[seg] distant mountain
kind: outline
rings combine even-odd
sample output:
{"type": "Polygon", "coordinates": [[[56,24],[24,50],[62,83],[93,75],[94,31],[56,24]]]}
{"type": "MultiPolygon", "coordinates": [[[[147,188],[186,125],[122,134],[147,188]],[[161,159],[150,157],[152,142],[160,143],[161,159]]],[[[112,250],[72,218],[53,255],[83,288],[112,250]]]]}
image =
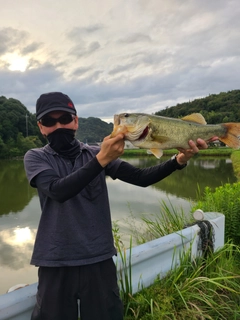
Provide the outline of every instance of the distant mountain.
{"type": "Polygon", "coordinates": [[[176,118],[180,118],[193,113],[201,113],[209,124],[213,124],[227,122],[240,122],[240,90],[235,90],[227,92],[222,92],[219,94],[212,94],[207,97],[179,104],[171,107],[167,107],[163,110],[156,112],[156,115],[176,118]]]}
{"type": "Polygon", "coordinates": [[[102,141],[104,137],[108,135],[112,132],[113,128],[113,124],[105,122],[98,118],[93,117],[85,118],[81,118],[80,116],[79,121],[79,128],[76,134],[76,137],[81,141],[85,143],[93,143],[102,141]]]}

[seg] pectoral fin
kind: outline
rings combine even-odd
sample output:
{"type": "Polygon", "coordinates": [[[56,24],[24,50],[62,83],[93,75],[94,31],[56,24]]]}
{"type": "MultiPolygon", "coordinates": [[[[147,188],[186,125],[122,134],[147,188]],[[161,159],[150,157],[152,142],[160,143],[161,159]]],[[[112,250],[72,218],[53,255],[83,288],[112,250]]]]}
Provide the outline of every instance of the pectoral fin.
{"type": "Polygon", "coordinates": [[[159,157],[160,159],[163,154],[163,151],[160,149],[153,148],[149,150],[151,151],[151,153],[157,158],[159,159],[159,157]]]}

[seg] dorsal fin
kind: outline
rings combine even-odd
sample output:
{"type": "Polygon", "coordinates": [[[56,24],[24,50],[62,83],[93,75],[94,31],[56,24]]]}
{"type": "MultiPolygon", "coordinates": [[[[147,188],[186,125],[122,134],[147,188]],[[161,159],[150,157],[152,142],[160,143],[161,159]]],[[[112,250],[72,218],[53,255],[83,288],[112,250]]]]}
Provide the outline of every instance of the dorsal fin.
{"type": "Polygon", "coordinates": [[[185,121],[194,122],[199,124],[206,125],[207,123],[204,117],[199,113],[194,113],[190,115],[188,115],[186,116],[181,119],[181,120],[185,121]]]}

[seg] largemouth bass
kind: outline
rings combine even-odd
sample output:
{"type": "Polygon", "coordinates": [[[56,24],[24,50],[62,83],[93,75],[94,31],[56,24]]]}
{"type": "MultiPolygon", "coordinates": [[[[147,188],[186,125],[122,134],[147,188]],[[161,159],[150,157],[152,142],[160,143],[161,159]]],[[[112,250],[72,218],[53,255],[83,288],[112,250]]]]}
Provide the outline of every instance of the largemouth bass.
{"type": "Polygon", "coordinates": [[[192,139],[195,143],[198,137],[208,142],[216,140],[220,140],[228,146],[237,150],[240,146],[240,123],[228,123],[214,124],[207,125],[207,124],[203,116],[199,113],[195,113],[187,116],[181,119],[172,118],[146,114],[142,113],[121,113],[123,114],[114,115],[114,127],[110,137],[113,137],[120,133],[125,134],[125,139],[130,141],[134,146],[145,149],[149,149],[157,158],[161,157],[164,149],[180,148],[189,149],[188,141],[192,139]]]}

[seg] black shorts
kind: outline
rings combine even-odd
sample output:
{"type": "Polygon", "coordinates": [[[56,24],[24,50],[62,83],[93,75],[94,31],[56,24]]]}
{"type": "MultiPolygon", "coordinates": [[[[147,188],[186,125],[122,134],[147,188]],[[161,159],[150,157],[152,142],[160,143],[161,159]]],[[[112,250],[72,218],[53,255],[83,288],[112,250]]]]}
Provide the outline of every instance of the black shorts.
{"type": "Polygon", "coordinates": [[[119,294],[119,290],[117,282],[116,267],[112,259],[94,264],[76,267],[39,267],[39,280],[36,305],[33,311],[31,320],[77,320],[79,315],[79,308],[81,320],[123,320],[123,306],[119,294]]]}

